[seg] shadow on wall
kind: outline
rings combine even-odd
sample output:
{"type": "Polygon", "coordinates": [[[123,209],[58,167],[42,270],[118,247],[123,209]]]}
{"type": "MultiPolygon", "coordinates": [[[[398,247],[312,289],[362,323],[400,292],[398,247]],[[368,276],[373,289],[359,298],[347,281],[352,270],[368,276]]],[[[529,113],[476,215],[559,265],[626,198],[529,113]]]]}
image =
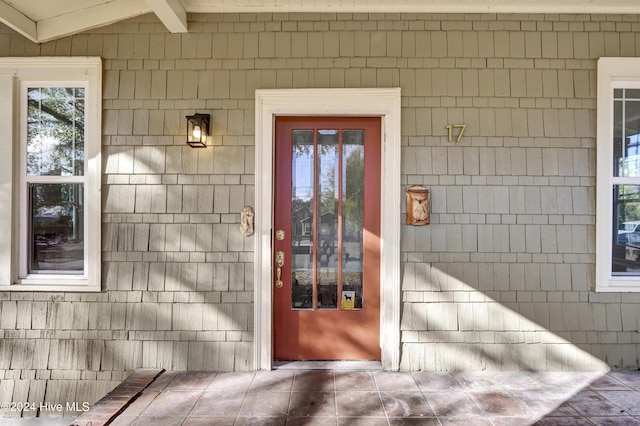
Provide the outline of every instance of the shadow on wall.
{"type": "Polygon", "coordinates": [[[125,346],[136,346],[136,356],[126,355],[123,360],[129,365],[135,363],[134,368],[163,368],[171,370],[194,370],[245,371],[251,368],[252,348],[253,305],[250,300],[238,300],[237,296],[226,298],[224,294],[234,294],[234,286],[242,286],[245,280],[243,264],[237,268],[228,263],[158,262],[144,263],[113,262],[106,268],[107,283],[117,280],[121,286],[123,281],[133,282],[134,288],[138,279],[131,269],[139,270],[160,288],[139,301],[127,303],[113,303],[111,309],[118,314],[112,316],[111,327],[115,330],[121,328],[127,331],[125,346]]]}
{"type": "MultiPolygon", "coordinates": [[[[181,146],[108,146],[104,171],[107,176],[150,175],[134,184],[109,185],[104,188],[103,254],[106,259],[103,268],[103,286],[107,292],[124,291],[143,292],[139,301],[128,297],[125,303],[114,303],[119,323],[111,327],[128,331],[127,344],[140,345],[140,361],[137,367],[195,370],[238,371],[251,369],[253,350],[253,288],[252,265],[247,254],[253,251],[253,239],[244,237],[239,229],[240,212],[253,198],[252,191],[239,182],[235,186],[224,179],[226,174],[241,174],[245,172],[242,147],[218,145],[202,150],[181,146]],[[130,217],[162,215],[163,221],[134,222],[130,217]]],[[[187,110],[172,114],[176,132],[187,110]]]]}
{"type": "MultiPolygon", "coordinates": [[[[590,371],[609,371],[608,364],[592,354],[605,349],[598,345],[587,343],[588,335],[593,334],[594,321],[590,303],[559,303],[544,301],[517,302],[518,293],[514,291],[504,292],[514,299],[513,303],[498,302],[485,293],[478,290],[431,264],[406,263],[404,270],[403,280],[402,347],[401,370],[452,371],[506,370],[552,371],[557,370],[590,371]],[[568,340],[575,335],[585,340],[577,343],[568,340]],[[565,331],[550,331],[552,327],[565,331]],[[549,324],[548,329],[540,324],[549,324]]],[[[621,361],[609,359],[603,352],[600,357],[613,365],[621,361]]],[[[522,295],[527,295],[531,299],[533,292],[523,290],[522,295]]]]}
{"type": "MultiPolygon", "coordinates": [[[[224,174],[244,174],[244,162],[237,161],[239,148],[221,146],[205,150],[194,150],[186,146],[122,146],[108,145],[103,148],[103,160],[102,293],[40,293],[34,298],[30,293],[0,294],[0,330],[4,335],[0,342],[0,401],[23,401],[58,404],[76,401],[93,403],[123,380],[131,370],[142,367],[176,370],[211,370],[226,371],[251,370],[253,353],[253,279],[250,255],[254,241],[239,232],[240,210],[254,194],[244,184],[228,185],[224,174]]],[[[65,410],[53,413],[1,412],[0,416],[76,415],[65,410]]]]}

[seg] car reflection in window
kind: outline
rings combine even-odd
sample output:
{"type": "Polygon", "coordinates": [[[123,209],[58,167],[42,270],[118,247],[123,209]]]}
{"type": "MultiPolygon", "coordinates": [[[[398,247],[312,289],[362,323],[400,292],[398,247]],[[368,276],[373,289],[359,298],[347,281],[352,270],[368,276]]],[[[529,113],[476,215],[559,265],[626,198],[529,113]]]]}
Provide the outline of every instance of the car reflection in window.
{"type": "Polygon", "coordinates": [[[617,240],[618,244],[624,244],[629,243],[640,244],[640,221],[631,221],[622,223],[618,232],[617,240]]]}

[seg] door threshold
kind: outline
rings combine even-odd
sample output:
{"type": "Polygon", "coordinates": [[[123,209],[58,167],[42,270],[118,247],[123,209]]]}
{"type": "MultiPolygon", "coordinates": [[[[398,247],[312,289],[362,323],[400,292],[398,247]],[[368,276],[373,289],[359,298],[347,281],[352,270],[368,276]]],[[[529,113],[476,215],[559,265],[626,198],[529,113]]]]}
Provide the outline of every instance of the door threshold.
{"type": "Polygon", "coordinates": [[[325,370],[348,371],[381,371],[382,369],[381,361],[342,360],[340,361],[274,361],[273,366],[273,370],[325,370]]]}

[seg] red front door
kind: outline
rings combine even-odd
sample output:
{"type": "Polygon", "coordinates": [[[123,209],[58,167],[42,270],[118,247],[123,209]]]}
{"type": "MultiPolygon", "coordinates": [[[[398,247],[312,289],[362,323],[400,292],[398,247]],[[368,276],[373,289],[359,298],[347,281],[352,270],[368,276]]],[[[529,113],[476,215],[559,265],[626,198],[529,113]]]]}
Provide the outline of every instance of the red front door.
{"type": "Polygon", "coordinates": [[[381,118],[277,117],[276,123],[274,229],[274,359],[279,360],[313,360],[380,359],[380,202],[381,118]]]}

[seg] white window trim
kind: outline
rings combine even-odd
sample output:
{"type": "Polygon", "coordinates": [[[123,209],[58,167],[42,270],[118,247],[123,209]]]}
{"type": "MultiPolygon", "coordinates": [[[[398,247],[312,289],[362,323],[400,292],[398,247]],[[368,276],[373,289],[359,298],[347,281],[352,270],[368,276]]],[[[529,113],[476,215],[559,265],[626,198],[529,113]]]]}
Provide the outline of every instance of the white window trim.
{"type": "Polygon", "coordinates": [[[254,365],[257,370],[271,370],[273,361],[273,287],[272,276],[273,178],[274,118],[279,115],[320,116],[379,116],[382,120],[382,157],[381,256],[381,292],[380,329],[381,361],[383,369],[397,371],[400,363],[400,222],[401,183],[400,174],[401,124],[401,88],[390,88],[374,89],[362,88],[356,89],[276,89],[256,90],[256,118],[255,193],[256,201],[254,259],[255,288],[254,293],[254,365]]]}
{"type": "MultiPolygon", "coordinates": [[[[613,195],[613,186],[619,178],[613,178],[613,149],[611,138],[614,123],[613,88],[640,88],[640,58],[600,58],[598,62],[597,121],[597,190],[596,213],[596,292],[640,292],[640,276],[613,276],[611,272],[612,252],[612,243],[611,226],[613,219],[612,199],[613,195]]],[[[623,178],[628,184],[640,184],[640,178],[623,178]]]]}
{"type": "Polygon", "coordinates": [[[101,291],[101,114],[102,92],[102,60],[95,57],[38,57],[34,58],[0,58],[0,110],[4,112],[0,116],[0,199],[0,248],[0,291],[101,291]],[[20,277],[20,258],[24,257],[25,243],[21,244],[20,219],[20,150],[22,133],[20,96],[22,83],[27,81],[39,83],[48,82],[70,83],[76,86],[79,82],[86,88],[85,119],[85,207],[86,211],[85,234],[85,268],[83,275],[49,275],[20,277]]]}

